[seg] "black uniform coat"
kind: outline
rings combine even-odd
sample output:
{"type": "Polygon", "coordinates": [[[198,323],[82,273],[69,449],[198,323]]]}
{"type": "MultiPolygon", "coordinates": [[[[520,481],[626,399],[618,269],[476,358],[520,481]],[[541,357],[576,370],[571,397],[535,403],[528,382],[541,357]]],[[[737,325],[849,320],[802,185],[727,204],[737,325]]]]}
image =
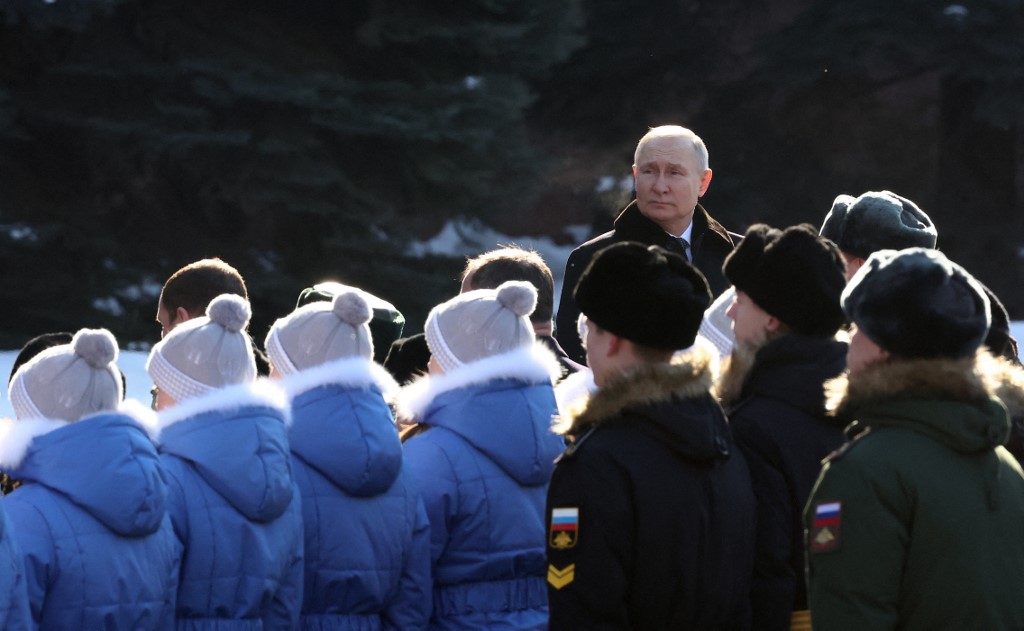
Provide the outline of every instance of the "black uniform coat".
{"type": "Polygon", "coordinates": [[[754,628],[767,631],[790,629],[791,611],[808,609],[804,578],[803,509],[820,472],[822,460],[844,443],[842,424],[826,414],[823,383],[844,371],[847,345],[834,339],[814,338],[790,334],[773,340],[759,350],[745,375],[724,375],[742,380],[739,392],[723,401],[736,442],[745,456],[750,470],[757,503],[757,543],[752,598],[754,628]]]}
{"type": "MultiPolygon", "coordinates": [[[[585,363],[585,354],[577,332],[576,323],[580,313],[573,296],[573,292],[580,277],[595,254],[602,249],[615,243],[626,241],[635,241],[648,245],[658,245],[678,254],[683,254],[680,244],[655,223],[642,215],[634,199],[615,219],[612,230],[582,244],[573,250],[567,260],[556,320],[555,337],[571,358],[576,362],[585,363]]],[[[704,274],[714,295],[719,295],[730,286],[722,271],[724,260],[741,236],[729,232],[719,223],[711,217],[701,205],[694,208],[690,248],[693,256],[687,258],[704,274]]]]}
{"type": "Polygon", "coordinates": [[[753,564],[754,504],[747,467],[734,445],[721,408],[710,394],[711,376],[708,357],[691,355],[677,363],[642,366],[596,392],[573,420],[569,431],[577,440],[558,460],[548,492],[546,517],[550,630],[579,629],[707,630],[748,628],[750,578],[753,564]],[[557,512],[562,523],[551,520],[557,512]]]}

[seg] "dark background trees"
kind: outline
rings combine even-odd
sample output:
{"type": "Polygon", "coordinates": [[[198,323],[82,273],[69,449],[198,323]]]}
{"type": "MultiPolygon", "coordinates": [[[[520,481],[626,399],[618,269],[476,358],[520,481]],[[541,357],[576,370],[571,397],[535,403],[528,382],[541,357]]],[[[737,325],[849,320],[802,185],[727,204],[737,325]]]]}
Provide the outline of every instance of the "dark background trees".
{"type": "Polygon", "coordinates": [[[836,193],[889,188],[918,201],[937,223],[941,247],[990,285],[1018,318],[1024,316],[1024,134],[1024,45],[1021,2],[987,0],[971,3],[793,0],[781,3],[652,0],[641,5],[604,0],[553,3],[536,0],[468,0],[425,3],[408,0],[196,2],[165,0],[7,0],[0,9],[0,294],[7,306],[0,316],[0,346],[11,347],[42,331],[104,325],[125,341],[154,341],[155,292],[171,270],[202,256],[220,256],[243,271],[254,297],[256,338],[292,307],[300,289],[329,276],[367,289],[396,303],[416,330],[430,306],[454,293],[461,259],[411,256],[409,245],[438,231],[450,217],[472,217],[513,235],[547,235],[566,241],[565,225],[587,223],[604,230],[628,191],[596,192],[600,177],[627,175],[635,142],[647,127],[670,122],[691,126],[708,141],[715,177],[705,205],[735,231],[755,222],[819,224],[836,193]]]}

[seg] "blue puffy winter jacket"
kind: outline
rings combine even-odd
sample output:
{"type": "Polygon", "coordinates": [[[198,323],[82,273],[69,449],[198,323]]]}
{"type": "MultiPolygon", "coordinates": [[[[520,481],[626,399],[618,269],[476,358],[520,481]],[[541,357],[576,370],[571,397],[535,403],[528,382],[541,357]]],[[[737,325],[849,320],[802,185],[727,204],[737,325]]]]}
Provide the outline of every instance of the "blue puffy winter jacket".
{"type": "Polygon", "coordinates": [[[145,430],[128,415],[110,411],[72,423],[47,419],[26,419],[9,422],[0,441],[0,467],[24,484],[3,499],[17,543],[24,555],[29,602],[34,623],[44,629],[173,629],[179,552],[166,511],[166,486],[161,474],[157,453],[145,430]]]}
{"type": "Polygon", "coordinates": [[[539,345],[463,365],[447,374],[427,377],[408,386],[402,393],[403,413],[431,428],[405,442],[405,457],[413,479],[419,486],[431,525],[434,595],[432,629],[546,629],[547,611],[544,516],[546,490],[556,458],[564,448],[563,440],[549,430],[556,407],[552,386],[561,368],[549,350],[539,345]]]}
{"type": "Polygon", "coordinates": [[[169,486],[169,510],[175,533],[184,546],[176,615],[178,629],[292,629],[298,624],[302,593],[303,549],[301,500],[292,478],[286,424],[287,402],[283,393],[267,381],[235,386],[182,402],[160,413],[159,450],[169,486]]]}
{"type": "Polygon", "coordinates": [[[0,502],[0,628],[9,631],[18,631],[31,628],[31,618],[29,609],[23,560],[20,550],[14,541],[10,523],[2,502],[0,502]]]}
{"type": "Polygon", "coordinates": [[[383,368],[363,358],[343,359],[289,376],[281,383],[292,398],[292,424],[290,432],[294,477],[301,491],[305,532],[305,572],[302,629],[394,629],[407,630],[426,629],[430,614],[431,600],[429,525],[419,497],[402,466],[402,449],[392,416],[382,396],[382,390],[394,391],[398,387],[383,368]]]}

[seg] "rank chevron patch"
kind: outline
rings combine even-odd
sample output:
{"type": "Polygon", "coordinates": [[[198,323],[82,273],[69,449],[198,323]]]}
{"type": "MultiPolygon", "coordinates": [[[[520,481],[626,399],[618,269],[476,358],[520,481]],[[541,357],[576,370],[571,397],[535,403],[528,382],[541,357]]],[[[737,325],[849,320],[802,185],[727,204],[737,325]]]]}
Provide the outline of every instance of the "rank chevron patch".
{"type": "Polygon", "coordinates": [[[557,569],[554,565],[549,564],[547,575],[547,580],[549,584],[557,590],[561,589],[572,582],[574,579],[575,564],[573,563],[561,570],[557,569]]]}

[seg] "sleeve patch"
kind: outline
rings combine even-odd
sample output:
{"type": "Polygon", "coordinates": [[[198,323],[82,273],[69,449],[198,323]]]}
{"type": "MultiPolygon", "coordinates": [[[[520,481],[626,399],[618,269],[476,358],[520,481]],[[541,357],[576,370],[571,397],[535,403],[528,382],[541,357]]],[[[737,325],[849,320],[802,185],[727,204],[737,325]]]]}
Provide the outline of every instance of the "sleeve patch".
{"type": "Polygon", "coordinates": [[[552,508],[551,523],[549,533],[549,546],[555,549],[568,549],[574,547],[578,541],[579,531],[579,509],[576,507],[552,508]]]}
{"type": "Polygon", "coordinates": [[[553,565],[549,564],[547,575],[547,581],[554,589],[559,590],[574,581],[575,564],[571,564],[560,570],[553,565]]]}
{"type": "Polygon", "coordinates": [[[834,551],[839,549],[840,545],[841,523],[841,502],[834,501],[815,503],[814,518],[808,536],[808,540],[810,551],[816,553],[834,551]]]}

